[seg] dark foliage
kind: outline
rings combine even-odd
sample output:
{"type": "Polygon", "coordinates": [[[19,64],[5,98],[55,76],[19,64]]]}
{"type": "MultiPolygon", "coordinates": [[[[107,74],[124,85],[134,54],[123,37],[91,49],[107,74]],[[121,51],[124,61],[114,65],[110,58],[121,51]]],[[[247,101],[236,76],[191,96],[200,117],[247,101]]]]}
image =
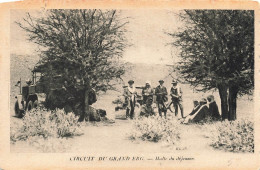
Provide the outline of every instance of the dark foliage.
{"type": "Polygon", "coordinates": [[[62,99],[63,103],[59,102],[56,104],[51,101],[52,106],[62,107],[68,103],[75,105],[79,104],[85,114],[88,110],[88,106],[91,102],[89,98],[90,89],[95,89],[96,92],[102,91],[106,91],[113,88],[113,84],[111,80],[115,80],[125,73],[123,65],[119,64],[119,59],[122,55],[124,49],[127,45],[124,34],[126,30],[124,27],[127,23],[124,18],[120,18],[116,10],[83,10],[79,9],[71,10],[55,9],[46,11],[45,15],[39,18],[32,18],[29,13],[22,23],[18,23],[28,34],[30,40],[38,44],[42,47],[41,59],[37,67],[43,74],[50,98],[60,99],[62,99]]]}
{"type": "Polygon", "coordinates": [[[254,85],[254,11],[246,10],[186,10],[178,16],[185,22],[185,25],[178,33],[168,34],[174,38],[173,46],[177,47],[180,51],[181,62],[179,62],[178,67],[184,81],[188,82],[199,91],[207,91],[213,89],[218,89],[221,98],[222,118],[224,119],[228,118],[232,120],[236,119],[236,100],[238,94],[252,94],[254,85]]]}

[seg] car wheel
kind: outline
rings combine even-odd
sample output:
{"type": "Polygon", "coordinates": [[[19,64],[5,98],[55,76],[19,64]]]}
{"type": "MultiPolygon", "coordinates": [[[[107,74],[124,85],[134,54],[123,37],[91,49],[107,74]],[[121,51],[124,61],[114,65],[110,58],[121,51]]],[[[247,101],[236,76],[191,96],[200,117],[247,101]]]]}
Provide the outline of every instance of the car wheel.
{"type": "Polygon", "coordinates": [[[14,107],[15,111],[15,116],[19,118],[20,118],[24,115],[23,114],[19,107],[18,101],[16,101],[15,104],[15,109],[14,107]]]}
{"type": "Polygon", "coordinates": [[[37,100],[36,99],[33,103],[33,108],[37,108],[39,105],[37,100]]]}
{"type": "Polygon", "coordinates": [[[31,101],[28,102],[27,111],[30,111],[33,107],[33,102],[31,101]]]}

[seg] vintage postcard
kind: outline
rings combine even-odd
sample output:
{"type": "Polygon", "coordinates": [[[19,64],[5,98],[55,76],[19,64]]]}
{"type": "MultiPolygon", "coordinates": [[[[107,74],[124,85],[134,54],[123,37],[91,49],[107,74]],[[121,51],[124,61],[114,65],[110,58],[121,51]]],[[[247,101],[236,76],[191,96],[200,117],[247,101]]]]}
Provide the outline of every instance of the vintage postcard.
{"type": "Polygon", "coordinates": [[[259,94],[259,3],[252,1],[162,1],[128,0],[122,1],[98,0],[90,1],[27,0],[18,2],[0,3],[0,74],[1,114],[0,169],[100,169],[104,168],[143,169],[260,169],[259,135],[260,101],[259,94]]]}

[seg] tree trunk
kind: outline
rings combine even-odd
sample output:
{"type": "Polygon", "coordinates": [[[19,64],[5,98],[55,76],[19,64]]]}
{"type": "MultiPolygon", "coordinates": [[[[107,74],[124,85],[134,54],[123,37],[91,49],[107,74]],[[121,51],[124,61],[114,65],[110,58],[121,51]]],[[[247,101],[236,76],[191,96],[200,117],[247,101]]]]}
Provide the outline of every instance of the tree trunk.
{"type": "Polygon", "coordinates": [[[236,120],[236,113],[237,101],[238,87],[234,86],[230,86],[232,87],[229,87],[229,98],[228,96],[229,109],[228,120],[233,121],[231,120],[236,120]]]}
{"type": "Polygon", "coordinates": [[[88,87],[89,86],[86,86],[84,92],[84,105],[82,114],[80,115],[79,122],[81,122],[85,120],[87,120],[88,122],[89,118],[89,91],[90,91],[88,87]]]}
{"type": "Polygon", "coordinates": [[[85,93],[84,108],[84,112],[85,118],[88,122],[89,120],[89,88],[87,88],[85,89],[85,93]]]}
{"type": "Polygon", "coordinates": [[[227,97],[228,99],[227,91],[227,87],[225,85],[222,85],[218,86],[220,98],[221,100],[221,108],[222,116],[222,120],[228,119],[228,102],[227,97]]]}

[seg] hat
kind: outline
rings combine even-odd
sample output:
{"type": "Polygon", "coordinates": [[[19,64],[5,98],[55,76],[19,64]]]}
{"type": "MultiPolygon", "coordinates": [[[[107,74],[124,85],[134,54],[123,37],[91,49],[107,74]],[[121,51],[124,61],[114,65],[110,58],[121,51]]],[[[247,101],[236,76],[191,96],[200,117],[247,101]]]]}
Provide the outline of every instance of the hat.
{"type": "Polygon", "coordinates": [[[164,84],[164,80],[159,80],[159,82],[163,82],[164,84]]]}
{"type": "Polygon", "coordinates": [[[26,83],[28,84],[32,83],[32,81],[29,77],[29,79],[27,79],[26,83]]]}
{"type": "Polygon", "coordinates": [[[151,85],[151,82],[150,81],[146,81],[146,85],[147,84],[151,85]]]}
{"type": "Polygon", "coordinates": [[[208,97],[207,95],[207,98],[214,99],[214,96],[213,95],[209,95],[208,97]]]}
{"type": "Polygon", "coordinates": [[[197,100],[193,100],[193,104],[198,105],[199,105],[199,101],[197,100]]]}
{"type": "Polygon", "coordinates": [[[177,84],[177,81],[173,80],[171,84],[177,84]]]}
{"type": "Polygon", "coordinates": [[[200,101],[200,103],[207,103],[207,100],[204,98],[203,97],[200,101]]]}
{"type": "Polygon", "coordinates": [[[199,102],[199,101],[195,99],[194,101],[193,99],[194,104],[195,102],[199,102]]]}
{"type": "Polygon", "coordinates": [[[133,80],[129,80],[128,83],[129,84],[133,84],[135,82],[133,80]]]}
{"type": "Polygon", "coordinates": [[[207,96],[208,101],[210,102],[214,101],[214,96],[212,95],[208,95],[210,96],[207,96]]]}

